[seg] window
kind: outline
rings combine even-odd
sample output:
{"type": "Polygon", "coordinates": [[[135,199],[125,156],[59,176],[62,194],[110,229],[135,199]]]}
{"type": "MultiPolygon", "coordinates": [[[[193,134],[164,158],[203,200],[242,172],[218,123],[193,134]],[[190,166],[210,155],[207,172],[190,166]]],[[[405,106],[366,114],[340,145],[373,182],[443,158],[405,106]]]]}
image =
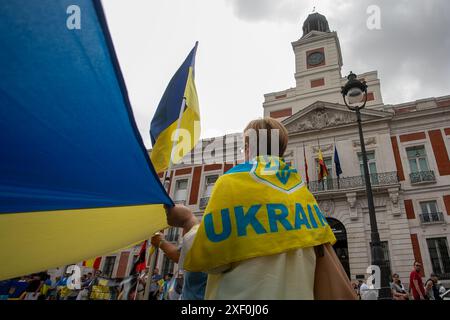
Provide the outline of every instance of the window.
{"type": "Polygon", "coordinates": [[[186,201],[187,197],[187,193],[188,181],[187,179],[183,179],[181,180],[177,180],[175,185],[174,202],[181,202],[186,201]]]}
{"type": "Polygon", "coordinates": [[[421,210],[422,208],[422,213],[427,214],[434,213],[438,212],[437,208],[437,204],[436,201],[427,201],[425,202],[420,202],[421,210]]]}
{"type": "Polygon", "coordinates": [[[202,209],[206,208],[207,205],[212,192],[213,187],[219,176],[220,175],[211,175],[205,177],[205,185],[203,195],[200,199],[199,208],[202,209]]]}
{"type": "Polygon", "coordinates": [[[104,266],[103,267],[103,274],[107,277],[111,278],[113,272],[116,259],[116,257],[114,256],[109,256],[107,257],[106,257],[104,266]]]}
{"type": "Polygon", "coordinates": [[[425,202],[420,202],[420,205],[422,213],[421,212],[420,218],[422,223],[426,223],[443,222],[444,220],[442,213],[443,212],[438,212],[437,202],[435,201],[423,201],[425,202]]]}
{"type": "Polygon", "coordinates": [[[204,197],[208,197],[210,196],[215,183],[217,180],[219,176],[217,175],[213,175],[209,176],[206,176],[205,184],[204,197]]]}
{"type": "Polygon", "coordinates": [[[408,160],[411,172],[414,173],[420,172],[429,171],[428,162],[427,163],[427,158],[424,146],[422,145],[423,146],[419,146],[411,147],[406,149],[408,160]]]}
{"type": "MultiPolygon", "coordinates": [[[[373,184],[378,184],[378,178],[376,165],[375,152],[370,150],[367,154],[368,165],[369,173],[372,185],[373,184]]],[[[361,176],[364,176],[363,160],[362,153],[358,153],[358,157],[359,159],[361,176]]]]}
{"type": "Polygon", "coordinates": [[[439,278],[444,279],[450,279],[450,261],[448,245],[447,240],[444,236],[439,238],[433,238],[427,239],[427,243],[431,260],[433,272],[436,273],[439,278]]]}

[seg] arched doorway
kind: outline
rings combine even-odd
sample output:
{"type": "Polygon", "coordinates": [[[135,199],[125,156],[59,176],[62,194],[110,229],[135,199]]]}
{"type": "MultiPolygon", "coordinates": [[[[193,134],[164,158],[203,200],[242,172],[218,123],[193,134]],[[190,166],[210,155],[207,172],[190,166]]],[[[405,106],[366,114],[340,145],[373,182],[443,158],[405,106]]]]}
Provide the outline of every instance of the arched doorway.
{"type": "Polygon", "coordinates": [[[350,269],[349,262],[348,247],[346,230],[344,225],[338,220],[334,218],[327,217],[326,219],[330,226],[335,236],[337,241],[333,247],[347,275],[350,280],[350,269]]]}

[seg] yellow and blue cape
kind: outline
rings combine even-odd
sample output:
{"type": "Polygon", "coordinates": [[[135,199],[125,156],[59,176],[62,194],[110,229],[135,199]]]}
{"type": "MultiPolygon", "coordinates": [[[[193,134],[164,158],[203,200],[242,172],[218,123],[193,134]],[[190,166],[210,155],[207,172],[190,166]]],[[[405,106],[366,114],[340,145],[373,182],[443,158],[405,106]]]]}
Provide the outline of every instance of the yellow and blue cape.
{"type": "Polygon", "coordinates": [[[151,154],[151,159],[156,171],[159,173],[168,169],[172,153],[173,139],[175,139],[175,131],[179,128],[181,131],[179,139],[183,146],[176,147],[173,153],[172,163],[179,163],[184,156],[194,148],[200,136],[200,118],[198,98],[195,83],[195,60],[198,42],[191,51],[186,59],[172,78],[161,99],[151,123],[150,134],[153,147],[151,154]],[[186,137],[183,132],[189,133],[188,140],[182,141],[186,137]],[[180,113],[181,118],[179,123],[180,113]]]}
{"type": "Polygon", "coordinates": [[[184,268],[189,271],[207,271],[221,266],[255,257],[277,254],[293,249],[310,247],[326,243],[335,243],[336,239],[314,197],[305,185],[297,171],[291,167],[278,157],[257,157],[256,160],[238,165],[219,178],[214,188],[201,223],[192,246],[185,259],[184,268]]]}
{"type": "Polygon", "coordinates": [[[135,123],[125,85],[114,50],[100,1],[82,0],[43,0],[39,1],[18,0],[2,3],[0,9],[0,139],[0,280],[79,262],[116,251],[149,238],[154,232],[167,226],[163,204],[172,204],[155,173],[135,123]],[[66,25],[66,9],[73,4],[81,9],[81,29],[69,29],[66,25]]]}

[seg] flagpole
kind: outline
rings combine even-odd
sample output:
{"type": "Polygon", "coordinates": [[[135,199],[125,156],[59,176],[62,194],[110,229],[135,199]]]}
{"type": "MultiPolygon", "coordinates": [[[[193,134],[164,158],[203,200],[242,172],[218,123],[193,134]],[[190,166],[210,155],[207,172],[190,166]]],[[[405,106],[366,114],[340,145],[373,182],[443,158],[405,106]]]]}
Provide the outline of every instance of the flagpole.
{"type": "MultiPolygon", "coordinates": [[[[172,162],[174,150],[179,137],[179,133],[181,125],[181,121],[182,117],[186,104],[186,99],[184,96],[182,102],[180,109],[179,116],[177,122],[177,128],[175,132],[175,136],[172,142],[171,153],[169,161],[168,169],[165,171],[163,183],[167,193],[171,192],[169,191],[170,181],[166,186],[166,180],[170,171],[171,171],[173,164],[173,160],[172,162]]],[[[152,256],[147,279],[145,289],[144,296],[144,300],[148,300],[150,292],[150,288],[152,279],[156,266],[157,256],[159,252],[158,248],[155,248],[155,252],[152,256]]]]}

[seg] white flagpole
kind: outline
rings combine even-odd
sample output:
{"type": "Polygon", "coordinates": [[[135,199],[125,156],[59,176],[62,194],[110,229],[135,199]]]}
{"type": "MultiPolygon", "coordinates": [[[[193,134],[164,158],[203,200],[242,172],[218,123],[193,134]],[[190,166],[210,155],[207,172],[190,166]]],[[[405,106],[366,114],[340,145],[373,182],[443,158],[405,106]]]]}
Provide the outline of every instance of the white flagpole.
{"type": "MultiPolygon", "coordinates": [[[[175,136],[172,143],[170,159],[168,168],[165,172],[163,181],[164,187],[168,193],[170,192],[169,188],[170,182],[166,184],[166,180],[173,165],[173,155],[175,148],[177,142],[179,138],[179,133],[181,125],[181,120],[186,104],[186,99],[184,96],[180,109],[179,116],[177,122],[177,128],[175,132],[175,136]]],[[[154,269],[156,268],[157,255],[159,254],[159,248],[155,248],[155,252],[152,256],[149,267],[148,277],[146,282],[146,286],[144,296],[144,300],[148,300],[150,292],[150,288],[152,279],[154,273],[154,269]]]]}

